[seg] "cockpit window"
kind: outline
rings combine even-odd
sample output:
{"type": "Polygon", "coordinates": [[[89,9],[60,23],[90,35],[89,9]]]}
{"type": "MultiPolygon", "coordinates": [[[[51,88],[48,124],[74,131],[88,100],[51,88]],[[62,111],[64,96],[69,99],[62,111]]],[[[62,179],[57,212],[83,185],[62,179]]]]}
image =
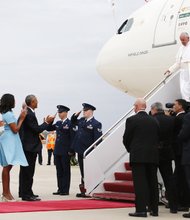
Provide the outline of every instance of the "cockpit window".
{"type": "Polygon", "coordinates": [[[129,18],[131,19],[127,19],[126,22],[125,20],[118,30],[118,32],[116,33],[121,34],[130,30],[134,21],[134,19],[133,18],[129,18]]]}

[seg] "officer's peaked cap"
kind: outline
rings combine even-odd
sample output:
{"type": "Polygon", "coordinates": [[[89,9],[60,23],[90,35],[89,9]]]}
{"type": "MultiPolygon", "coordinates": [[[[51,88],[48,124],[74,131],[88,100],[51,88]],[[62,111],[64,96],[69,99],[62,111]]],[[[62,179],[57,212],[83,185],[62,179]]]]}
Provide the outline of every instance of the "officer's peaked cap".
{"type": "Polygon", "coordinates": [[[82,106],[83,106],[83,110],[93,110],[93,111],[97,109],[94,107],[94,106],[87,103],[83,103],[82,106]]]}
{"type": "Polygon", "coordinates": [[[68,107],[61,105],[57,105],[58,111],[58,113],[67,112],[70,110],[68,107]]]}

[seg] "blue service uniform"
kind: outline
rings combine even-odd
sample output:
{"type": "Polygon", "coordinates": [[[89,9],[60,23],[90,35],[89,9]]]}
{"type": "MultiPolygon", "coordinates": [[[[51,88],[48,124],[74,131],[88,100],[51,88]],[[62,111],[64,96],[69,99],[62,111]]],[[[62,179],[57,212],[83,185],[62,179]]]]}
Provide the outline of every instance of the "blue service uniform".
{"type": "Polygon", "coordinates": [[[102,124],[93,117],[88,121],[86,121],[84,117],[77,119],[78,116],[74,115],[71,118],[71,122],[74,127],[75,125],[76,133],[71,148],[76,152],[78,153],[78,160],[82,177],[81,182],[84,183],[83,181],[84,177],[83,160],[83,155],[84,151],[92,145],[98,138],[102,136],[102,124]]]}
{"type": "Polygon", "coordinates": [[[74,133],[72,129],[71,122],[68,118],[64,121],[60,120],[55,123],[54,125],[50,125],[49,130],[48,128],[49,131],[56,130],[56,138],[54,152],[55,162],[56,166],[57,176],[58,192],[63,193],[69,193],[70,185],[70,179],[71,175],[70,166],[70,157],[67,152],[72,152],[71,149],[71,143],[72,137],[74,133]]]}

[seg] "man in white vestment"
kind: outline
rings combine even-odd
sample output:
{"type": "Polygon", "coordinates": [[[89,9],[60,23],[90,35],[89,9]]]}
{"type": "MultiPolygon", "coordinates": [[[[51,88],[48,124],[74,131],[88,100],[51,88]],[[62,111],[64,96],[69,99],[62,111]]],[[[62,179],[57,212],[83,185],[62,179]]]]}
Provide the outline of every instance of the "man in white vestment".
{"type": "Polygon", "coordinates": [[[189,34],[185,32],[182,32],[180,36],[180,40],[182,44],[182,46],[180,47],[176,56],[176,60],[175,64],[170,67],[170,68],[164,73],[169,75],[171,74],[178,71],[180,72],[180,89],[183,100],[184,99],[189,102],[190,102],[190,49],[189,34]]]}

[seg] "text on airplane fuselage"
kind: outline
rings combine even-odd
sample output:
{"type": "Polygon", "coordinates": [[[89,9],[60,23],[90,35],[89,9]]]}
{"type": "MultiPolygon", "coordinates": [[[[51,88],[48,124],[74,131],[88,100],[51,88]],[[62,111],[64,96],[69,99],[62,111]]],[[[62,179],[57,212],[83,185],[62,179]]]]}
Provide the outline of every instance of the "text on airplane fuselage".
{"type": "Polygon", "coordinates": [[[150,52],[148,50],[144,50],[144,51],[133,52],[128,54],[129,58],[131,56],[136,56],[148,54],[150,52]]]}

